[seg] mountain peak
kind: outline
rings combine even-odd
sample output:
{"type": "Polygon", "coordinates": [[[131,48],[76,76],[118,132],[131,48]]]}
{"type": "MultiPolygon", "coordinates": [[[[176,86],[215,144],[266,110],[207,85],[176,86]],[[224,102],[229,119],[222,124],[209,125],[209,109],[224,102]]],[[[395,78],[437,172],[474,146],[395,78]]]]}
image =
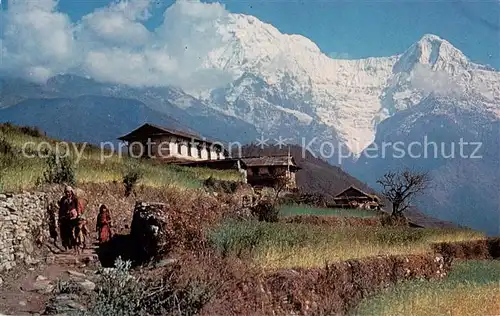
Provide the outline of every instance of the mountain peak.
{"type": "Polygon", "coordinates": [[[420,40],[417,42],[444,42],[445,40],[438,36],[437,35],[428,33],[429,34],[424,34],[420,40]]]}
{"type": "Polygon", "coordinates": [[[449,71],[453,73],[457,70],[465,67],[469,64],[467,57],[458,49],[449,42],[433,34],[425,34],[419,41],[410,46],[410,48],[405,52],[403,54],[393,68],[393,73],[406,72],[411,72],[417,64],[428,65],[433,70],[442,70],[449,71]]]}

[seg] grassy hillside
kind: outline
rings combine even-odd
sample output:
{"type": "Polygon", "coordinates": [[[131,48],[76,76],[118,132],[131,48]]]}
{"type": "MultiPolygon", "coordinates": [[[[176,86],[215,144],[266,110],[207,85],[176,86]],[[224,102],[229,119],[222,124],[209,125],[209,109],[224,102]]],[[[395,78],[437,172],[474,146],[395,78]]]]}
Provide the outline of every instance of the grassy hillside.
{"type": "Polygon", "coordinates": [[[306,215],[316,215],[320,216],[324,215],[328,216],[349,217],[375,217],[378,213],[369,210],[355,209],[349,209],[327,208],[320,208],[314,207],[307,205],[283,205],[280,209],[280,215],[283,216],[306,215]]]}
{"type": "MultiPolygon", "coordinates": [[[[160,164],[153,161],[138,161],[125,156],[111,153],[89,145],[69,143],[68,155],[73,163],[76,177],[78,183],[99,183],[116,181],[121,182],[125,173],[129,170],[137,170],[143,174],[142,184],[153,187],[166,186],[173,186],[189,188],[196,188],[201,186],[202,181],[210,177],[225,180],[240,180],[240,174],[235,171],[221,171],[202,168],[191,168],[160,164]]],[[[62,143],[47,137],[35,129],[18,127],[7,124],[0,124],[0,189],[7,191],[23,190],[33,188],[43,178],[43,174],[47,167],[46,149],[53,149],[58,145],[65,150],[62,143]]]]}
{"type": "Polygon", "coordinates": [[[484,234],[470,230],[454,229],[411,229],[404,227],[330,227],[289,223],[271,223],[251,221],[228,221],[223,223],[211,233],[210,238],[212,245],[222,253],[251,258],[257,265],[267,268],[321,267],[328,262],[360,258],[379,255],[414,254],[432,251],[431,244],[438,242],[451,242],[484,238],[484,234]]]}
{"type": "Polygon", "coordinates": [[[447,278],[440,282],[418,281],[409,281],[390,289],[385,292],[363,301],[353,313],[353,315],[367,316],[384,315],[413,315],[417,316],[432,315],[478,316],[491,315],[497,315],[500,311],[500,261],[469,261],[457,264],[447,278]]]}

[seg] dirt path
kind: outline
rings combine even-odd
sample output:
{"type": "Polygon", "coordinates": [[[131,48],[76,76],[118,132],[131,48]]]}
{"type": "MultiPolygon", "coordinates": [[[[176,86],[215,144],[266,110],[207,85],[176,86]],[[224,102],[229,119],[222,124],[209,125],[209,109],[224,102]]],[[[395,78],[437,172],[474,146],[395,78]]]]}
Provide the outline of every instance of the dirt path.
{"type": "Polygon", "coordinates": [[[0,315],[32,315],[41,314],[45,308],[45,304],[51,296],[52,290],[56,287],[59,280],[63,281],[76,277],[83,277],[94,274],[98,265],[98,259],[93,245],[90,249],[85,249],[81,254],[77,255],[73,251],[63,252],[58,248],[52,245],[45,245],[46,248],[39,264],[31,267],[23,266],[18,266],[2,276],[3,282],[0,288],[0,315]]]}

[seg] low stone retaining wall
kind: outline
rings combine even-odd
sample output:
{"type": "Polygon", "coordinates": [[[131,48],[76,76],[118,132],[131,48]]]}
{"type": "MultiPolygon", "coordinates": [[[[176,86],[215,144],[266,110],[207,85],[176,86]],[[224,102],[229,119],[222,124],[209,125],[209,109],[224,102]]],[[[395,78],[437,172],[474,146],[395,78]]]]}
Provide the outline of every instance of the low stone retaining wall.
{"type": "Polygon", "coordinates": [[[48,235],[47,222],[46,218],[47,212],[47,199],[45,193],[22,193],[18,194],[0,194],[0,273],[4,272],[11,269],[19,263],[31,264],[36,262],[34,254],[37,248],[48,235]]]}
{"type": "Polygon", "coordinates": [[[431,279],[439,279],[445,277],[450,270],[450,266],[442,256],[430,253],[425,255],[387,256],[345,261],[329,264],[324,268],[304,269],[286,269],[269,274],[251,277],[247,276],[239,282],[229,282],[203,310],[203,315],[344,315],[364,298],[384,288],[392,286],[401,281],[420,278],[431,279]]]}
{"type": "Polygon", "coordinates": [[[473,260],[496,259],[500,259],[500,238],[496,237],[497,238],[490,238],[483,240],[479,240],[459,242],[450,242],[437,243],[433,245],[433,250],[438,253],[448,258],[463,260],[473,260]]]}

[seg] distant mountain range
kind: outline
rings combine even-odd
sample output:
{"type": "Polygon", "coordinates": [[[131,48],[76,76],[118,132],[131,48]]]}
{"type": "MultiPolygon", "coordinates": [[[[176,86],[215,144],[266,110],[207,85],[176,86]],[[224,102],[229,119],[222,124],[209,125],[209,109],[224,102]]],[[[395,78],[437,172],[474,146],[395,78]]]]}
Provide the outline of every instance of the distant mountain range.
{"type": "Polygon", "coordinates": [[[232,13],[228,21],[216,26],[231,39],[206,56],[205,67],[219,69],[232,74],[234,80],[225,86],[211,90],[183,91],[177,87],[136,88],[112,83],[104,83],[72,74],[59,75],[40,85],[17,78],[5,77],[0,80],[0,120],[39,126],[53,136],[66,139],[96,142],[113,140],[146,121],[197,131],[203,135],[227,141],[256,142],[257,138],[269,139],[270,146],[280,136],[288,142],[308,146],[312,151],[337,164],[339,150],[345,156],[343,168],[374,187],[377,178],[385,172],[403,166],[429,170],[434,179],[434,189],[419,200],[418,207],[429,214],[493,233],[500,233],[500,200],[496,186],[500,181],[499,129],[500,113],[500,72],[472,62],[450,43],[434,35],[425,35],[400,55],[354,60],[339,60],[328,57],[312,42],[303,36],[282,34],[276,28],[253,17],[232,13]],[[448,146],[461,140],[468,142],[481,142],[482,146],[476,154],[483,158],[443,158],[440,152],[436,158],[408,157],[408,146],[413,142],[433,141],[448,146]],[[403,142],[407,155],[400,159],[391,145],[384,156],[370,157],[369,145],[381,147],[388,143],[403,142]]]}

